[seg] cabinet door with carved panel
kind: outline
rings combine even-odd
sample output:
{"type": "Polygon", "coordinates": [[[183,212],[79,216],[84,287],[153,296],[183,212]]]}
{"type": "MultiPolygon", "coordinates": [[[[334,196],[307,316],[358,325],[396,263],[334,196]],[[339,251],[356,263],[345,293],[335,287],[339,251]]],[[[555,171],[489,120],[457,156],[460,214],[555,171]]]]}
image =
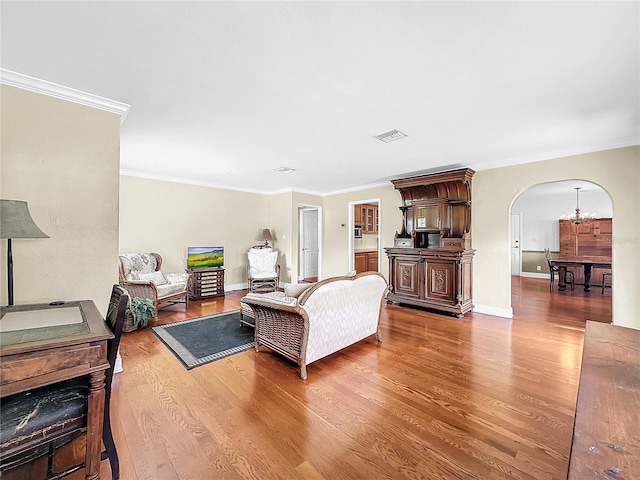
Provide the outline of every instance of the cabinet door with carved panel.
{"type": "Polygon", "coordinates": [[[394,293],[402,295],[416,298],[420,296],[420,267],[422,263],[421,259],[408,258],[410,259],[396,258],[393,263],[393,271],[392,273],[394,293]]]}
{"type": "Polygon", "coordinates": [[[454,278],[455,274],[454,263],[449,261],[428,260],[426,265],[425,286],[425,299],[442,301],[454,303],[454,278]]]}

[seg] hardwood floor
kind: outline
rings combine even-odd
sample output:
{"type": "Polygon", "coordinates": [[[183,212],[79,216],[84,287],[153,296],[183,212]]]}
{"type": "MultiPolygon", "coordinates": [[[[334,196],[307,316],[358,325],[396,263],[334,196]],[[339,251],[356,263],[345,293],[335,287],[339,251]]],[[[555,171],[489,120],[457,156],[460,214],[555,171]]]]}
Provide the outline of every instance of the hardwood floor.
{"type": "MultiPolygon", "coordinates": [[[[113,424],[123,480],[232,479],[566,479],[579,376],[585,319],[611,321],[611,292],[549,292],[547,280],[514,277],[513,293],[514,319],[467,313],[464,320],[394,305],[382,306],[382,344],[372,337],[308,366],[308,381],[299,380],[297,367],[264,348],[258,354],[252,350],[187,371],[149,329],[125,334],[121,346],[124,371],[114,377],[112,406],[113,424]]],[[[187,313],[181,305],[161,312],[160,324],[238,308],[243,292],[230,292],[223,298],[191,304],[187,313]]]]}

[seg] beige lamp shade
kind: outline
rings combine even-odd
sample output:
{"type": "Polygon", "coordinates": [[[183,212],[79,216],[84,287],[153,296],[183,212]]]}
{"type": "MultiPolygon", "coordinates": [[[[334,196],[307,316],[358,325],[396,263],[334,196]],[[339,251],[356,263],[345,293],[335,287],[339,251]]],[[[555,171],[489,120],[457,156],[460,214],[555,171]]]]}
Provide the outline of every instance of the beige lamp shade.
{"type": "Polygon", "coordinates": [[[268,242],[269,241],[273,241],[274,239],[270,231],[271,230],[266,228],[261,231],[261,232],[258,237],[257,240],[268,242]]]}
{"type": "Polygon", "coordinates": [[[21,238],[50,238],[34,222],[29,212],[27,202],[23,201],[0,199],[0,238],[12,239],[21,238]]]}
{"type": "Polygon", "coordinates": [[[23,201],[0,199],[0,238],[7,239],[7,274],[8,302],[9,306],[14,304],[13,280],[13,270],[12,239],[25,238],[23,239],[44,238],[49,238],[34,222],[28,210],[27,202],[23,201]]]}

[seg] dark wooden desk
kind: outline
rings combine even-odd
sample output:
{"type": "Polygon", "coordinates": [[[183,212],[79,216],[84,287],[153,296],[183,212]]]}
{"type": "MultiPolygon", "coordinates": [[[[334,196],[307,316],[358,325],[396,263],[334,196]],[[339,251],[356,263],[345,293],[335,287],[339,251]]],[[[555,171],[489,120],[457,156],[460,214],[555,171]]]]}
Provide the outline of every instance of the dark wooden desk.
{"type": "Polygon", "coordinates": [[[587,256],[561,256],[559,257],[551,263],[559,268],[559,280],[558,289],[562,291],[566,290],[565,278],[567,267],[578,266],[583,266],[584,270],[584,291],[589,293],[591,286],[591,273],[593,268],[606,268],[611,269],[611,257],[587,256]]]}
{"type": "Polygon", "coordinates": [[[106,354],[107,340],[114,338],[93,302],[85,301],[66,302],[63,306],[51,306],[47,304],[9,306],[0,308],[0,327],[3,331],[0,335],[0,396],[5,397],[80,376],[89,375],[90,386],[87,415],[87,435],[85,461],[85,479],[92,480],[99,478],[105,392],[105,371],[109,366],[106,354]],[[42,326],[38,328],[29,328],[29,324],[46,323],[46,317],[56,319],[56,325],[42,326]],[[24,319],[24,328],[10,329],[9,324],[24,319]],[[65,318],[72,319],[65,323],[65,318]]]}
{"type": "Polygon", "coordinates": [[[570,480],[605,478],[634,479],[640,478],[640,330],[631,329],[587,320],[585,335],[575,421],[568,476],[570,480]]]}

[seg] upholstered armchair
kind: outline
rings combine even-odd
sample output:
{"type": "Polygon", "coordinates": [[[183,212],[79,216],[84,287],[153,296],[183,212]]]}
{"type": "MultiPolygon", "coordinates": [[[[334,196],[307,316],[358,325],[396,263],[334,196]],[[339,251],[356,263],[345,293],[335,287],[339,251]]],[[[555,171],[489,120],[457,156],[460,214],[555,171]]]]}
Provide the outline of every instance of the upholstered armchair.
{"type": "Polygon", "coordinates": [[[248,264],[247,268],[248,288],[249,292],[256,292],[263,293],[276,291],[279,285],[280,267],[277,263],[278,256],[278,252],[269,247],[252,247],[248,252],[248,264]]]}
{"type": "Polygon", "coordinates": [[[189,289],[191,285],[191,273],[163,273],[161,269],[162,263],[162,257],[156,253],[129,253],[119,255],[119,280],[122,287],[126,289],[131,297],[149,298],[153,301],[156,318],[159,308],[177,303],[185,303],[185,308],[188,307],[189,295],[189,289]]]}

